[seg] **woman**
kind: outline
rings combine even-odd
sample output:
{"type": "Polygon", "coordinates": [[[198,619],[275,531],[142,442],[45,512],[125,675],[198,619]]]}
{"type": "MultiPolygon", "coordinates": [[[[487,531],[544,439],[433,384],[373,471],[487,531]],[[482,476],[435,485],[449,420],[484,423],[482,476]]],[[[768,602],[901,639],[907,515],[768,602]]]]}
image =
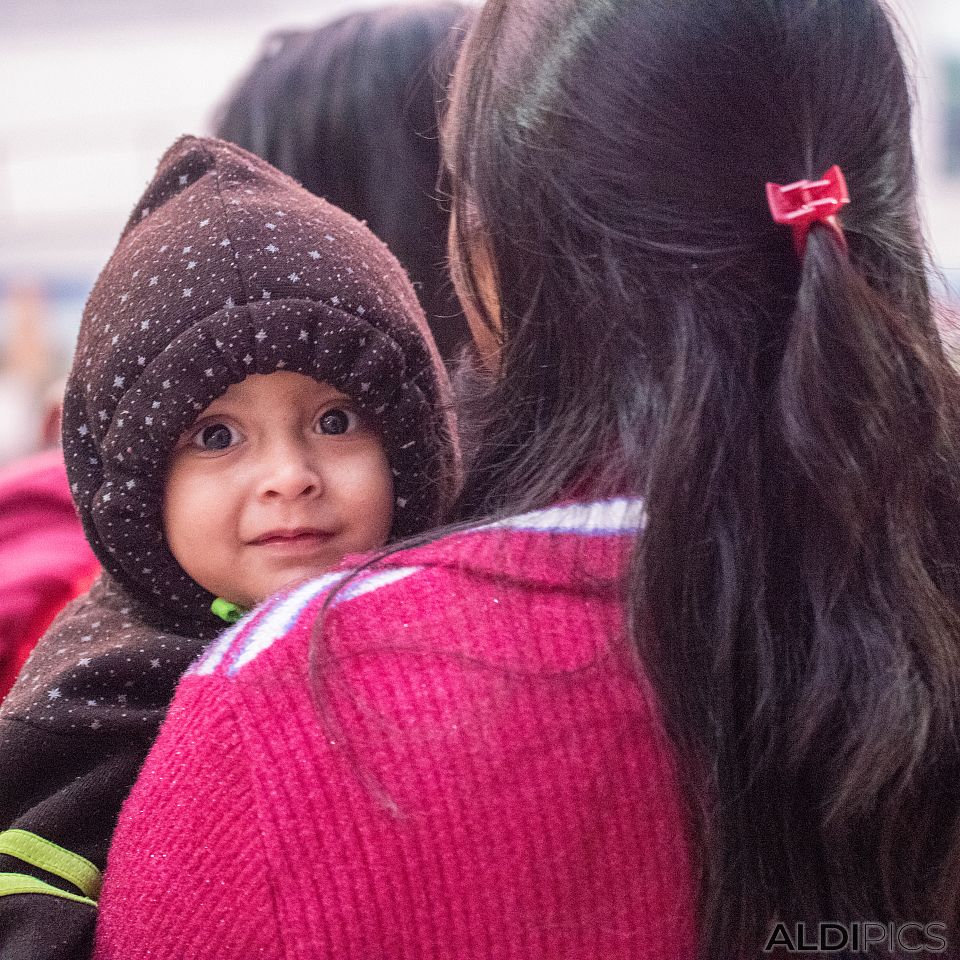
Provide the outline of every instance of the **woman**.
{"type": "MultiPolygon", "coordinates": [[[[878,0],[633,0],[490,0],[468,38],[456,74],[444,147],[454,189],[453,267],[492,377],[479,443],[457,514],[472,525],[374,563],[343,582],[278,599],[214,648],[182,683],[170,720],[122,817],[103,900],[98,956],[121,956],[147,937],[156,956],[189,956],[220,932],[211,956],[269,955],[338,957],[751,958],[816,934],[817,921],[933,924],[956,943],[960,879],[956,720],[960,690],[960,511],[957,388],[934,327],[918,222],[907,81],[891,27],[878,0]],[[171,909],[191,919],[171,930],[162,920],[171,909]]],[[[928,926],[873,951],[893,956],[936,932],[928,926]]]]}

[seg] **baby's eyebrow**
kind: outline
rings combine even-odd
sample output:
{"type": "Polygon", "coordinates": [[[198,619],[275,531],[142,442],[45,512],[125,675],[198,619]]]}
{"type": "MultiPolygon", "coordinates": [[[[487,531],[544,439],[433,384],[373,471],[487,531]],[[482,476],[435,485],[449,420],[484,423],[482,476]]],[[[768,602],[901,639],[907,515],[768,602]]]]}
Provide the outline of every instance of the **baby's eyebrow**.
{"type": "Polygon", "coordinates": [[[228,407],[226,408],[220,408],[212,409],[208,408],[200,412],[190,426],[185,429],[189,430],[199,422],[214,418],[221,417],[236,416],[236,411],[228,407]]]}
{"type": "Polygon", "coordinates": [[[315,402],[319,404],[339,403],[354,404],[353,398],[346,394],[336,390],[330,392],[317,395],[315,402]]]}
{"type": "MultiPolygon", "coordinates": [[[[261,406],[250,401],[242,401],[238,400],[231,403],[225,402],[216,407],[211,406],[200,412],[187,431],[200,422],[211,418],[224,417],[240,418],[254,406],[261,406]]],[[[338,391],[327,394],[319,395],[305,402],[305,406],[316,407],[338,404],[356,406],[356,401],[348,395],[338,391]]]]}

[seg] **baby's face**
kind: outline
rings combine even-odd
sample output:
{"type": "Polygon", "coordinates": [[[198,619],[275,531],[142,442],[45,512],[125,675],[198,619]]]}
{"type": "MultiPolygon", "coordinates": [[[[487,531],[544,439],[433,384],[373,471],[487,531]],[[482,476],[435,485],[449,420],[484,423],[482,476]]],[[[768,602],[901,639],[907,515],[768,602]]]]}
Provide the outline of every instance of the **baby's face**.
{"type": "Polygon", "coordinates": [[[392,525],[393,490],[391,473],[380,437],[363,423],[351,401],[333,387],[296,373],[280,372],[268,375],[251,375],[216,399],[181,437],[172,456],[164,495],[164,529],[172,554],[188,574],[211,593],[248,608],[290,583],[319,574],[335,566],[344,555],[383,546],[392,525]]]}

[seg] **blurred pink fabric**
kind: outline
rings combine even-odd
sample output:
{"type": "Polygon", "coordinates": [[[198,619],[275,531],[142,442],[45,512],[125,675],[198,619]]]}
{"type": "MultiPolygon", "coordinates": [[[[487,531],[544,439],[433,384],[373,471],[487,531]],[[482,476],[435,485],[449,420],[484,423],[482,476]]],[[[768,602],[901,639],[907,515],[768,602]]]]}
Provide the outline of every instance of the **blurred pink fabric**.
{"type": "Polygon", "coordinates": [[[71,498],[61,449],[36,454],[0,469],[0,700],[5,696],[34,645],[66,603],[87,589],[99,571],[99,566],[87,543],[71,498]]]}

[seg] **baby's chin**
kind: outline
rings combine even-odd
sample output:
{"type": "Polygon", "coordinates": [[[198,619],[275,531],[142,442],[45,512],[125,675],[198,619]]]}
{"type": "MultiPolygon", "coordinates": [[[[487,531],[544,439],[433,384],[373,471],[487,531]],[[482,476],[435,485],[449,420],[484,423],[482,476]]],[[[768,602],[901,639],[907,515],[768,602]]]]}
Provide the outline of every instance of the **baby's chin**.
{"type": "Polygon", "coordinates": [[[240,606],[250,609],[262,603],[278,593],[289,591],[320,577],[338,566],[340,562],[339,558],[334,561],[310,566],[285,576],[280,576],[264,585],[237,591],[238,595],[248,597],[256,597],[254,599],[232,601],[240,606]]]}

